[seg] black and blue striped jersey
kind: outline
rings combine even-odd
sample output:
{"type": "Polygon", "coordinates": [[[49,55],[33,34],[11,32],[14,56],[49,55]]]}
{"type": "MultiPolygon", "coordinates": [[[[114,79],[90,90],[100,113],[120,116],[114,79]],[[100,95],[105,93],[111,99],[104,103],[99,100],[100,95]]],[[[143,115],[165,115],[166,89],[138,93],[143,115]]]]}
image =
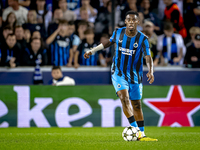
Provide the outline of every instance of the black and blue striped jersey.
{"type": "Polygon", "coordinates": [[[50,46],[51,54],[51,64],[57,66],[63,66],[67,65],[69,58],[70,54],[71,42],[70,37],[63,37],[59,35],[57,35],[57,36],[53,42],[50,46]]]}
{"type": "Polygon", "coordinates": [[[102,53],[99,51],[94,53],[89,57],[91,58],[85,59],[84,57],[84,53],[85,53],[98,45],[97,41],[96,43],[95,41],[94,43],[90,45],[90,44],[85,41],[87,40],[83,40],[83,41],[79,46],[78,51],[79,49],[79,63],[80,65],[89,66],[96,66],[99,58],[99,53],[102,53]]]}
{"type": "Polygon", "coordinates": [[[112,37],[111,35],[110,42],[116,43],[115,54],[113,58],[112,70],[112,74],[115,73],[120,77],[124,77],[126,81],[130,83],[134,83],[138,84],[142,83],[143,71],[143,56],[150,55],[150,51],[148,39],[142,32],[138,31],[137,32],[135,36],[131,37],[127,35],[126,34],[126,27],[122,27],[124,28],[119,28],[114,31],[112,37]]]}

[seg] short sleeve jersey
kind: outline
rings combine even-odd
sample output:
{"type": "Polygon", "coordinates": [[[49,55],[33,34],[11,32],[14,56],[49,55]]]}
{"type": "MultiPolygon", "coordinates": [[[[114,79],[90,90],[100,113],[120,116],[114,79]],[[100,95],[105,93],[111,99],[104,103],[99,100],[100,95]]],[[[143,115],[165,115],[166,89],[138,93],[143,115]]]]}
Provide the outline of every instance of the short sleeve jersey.
{"type": "Polygon", "coordinates": [[[143,71],[143,57],[147,55],[150,55],[150,49],[148,39],[142,32],[138,31],[137,32],[135,36],[131,37],[127,35],[126,34],[126,27],[122,27],[124,28],[119,28],[114,31],[112,37],[111,35],[110,42],[111,42],[117,43],[116,44],[115,54],[113,58],[112,70],[112,74],[116,72],[118,76],[125,78],[129,83],[134,83],[138,84],[142,83],[143,71]]]}

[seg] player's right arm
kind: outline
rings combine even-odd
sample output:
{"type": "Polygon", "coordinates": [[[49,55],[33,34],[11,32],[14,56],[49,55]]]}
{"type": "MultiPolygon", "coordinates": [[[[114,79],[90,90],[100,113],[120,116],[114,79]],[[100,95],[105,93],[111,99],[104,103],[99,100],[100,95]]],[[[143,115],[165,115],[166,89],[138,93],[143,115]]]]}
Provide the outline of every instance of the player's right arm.
{"type": "Polygon", "coordinates": [[[113,34],[109,40],[106,40],[100,44],[96,47],[92,49],[89,51],[88,51],[84,54],[84,58],[86,59],[90,57],[90,55],[94,54],[93,53],[106,48],[109,47],[115,43],[116,39],[116,31],[117,31],[116,29],[113,33],[113,34]]]}
{"type": "Polygon", "coordinates": [[[105,40],[107,41],[103,42],[96,47],[95,47],[89,51],[88,51],[84,54],[84,58],[86,59],[90,57],[90,55],[91,55],[96,52],[98,51],[106,48],[109,47],[115,43],[113,42],[108,41],[110,40],[105,40]]]}

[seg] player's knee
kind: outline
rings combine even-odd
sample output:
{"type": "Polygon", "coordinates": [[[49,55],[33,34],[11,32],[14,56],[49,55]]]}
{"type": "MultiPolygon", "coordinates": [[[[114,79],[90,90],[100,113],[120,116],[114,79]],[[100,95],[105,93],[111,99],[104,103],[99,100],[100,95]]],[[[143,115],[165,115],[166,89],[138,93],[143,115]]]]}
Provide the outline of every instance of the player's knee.
{"type": "Polygon", "coordinates": [[[141,102],[140,101],[137,101],[133,102],[134,111],[135,110],[140,110],[141,108],[141,102]]]}

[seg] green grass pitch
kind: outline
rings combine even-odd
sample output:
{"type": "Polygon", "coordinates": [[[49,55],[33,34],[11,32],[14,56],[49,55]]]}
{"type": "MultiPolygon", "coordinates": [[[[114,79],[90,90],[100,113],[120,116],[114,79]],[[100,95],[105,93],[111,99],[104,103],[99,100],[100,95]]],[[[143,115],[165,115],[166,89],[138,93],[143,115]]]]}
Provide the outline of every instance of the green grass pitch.
{"type": "Polygon", "coordinates": [[[140,141],[128,142],[124,141],[121,135],[123,129],[122,127],[106,128],[95,127],[91,128],[86,128],[74,127],[72,128],[0,128],[0,150],[37,150],[97,150],[127,150],[131,149],[138,150],[160,150],[164,149],[171,150],[195,150],[199,149],[200,145],[200,127],[195,127],[191,128],[189,127],[178,128],[162,127],[146,127],[145,130],[147,136],[156,138],[160,141],[156,142],[138,142],[140,141]]]}

